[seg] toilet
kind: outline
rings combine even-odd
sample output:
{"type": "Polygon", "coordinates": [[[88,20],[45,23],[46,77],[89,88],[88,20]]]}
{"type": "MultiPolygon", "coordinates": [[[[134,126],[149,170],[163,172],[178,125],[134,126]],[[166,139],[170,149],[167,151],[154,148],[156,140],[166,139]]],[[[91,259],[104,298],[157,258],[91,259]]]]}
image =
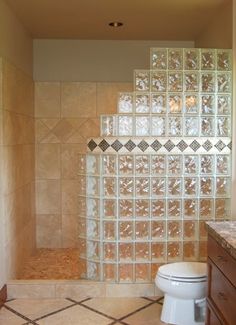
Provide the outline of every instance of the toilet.
{"type": "Polygon", "coordinates": [[[158,270],[155,281],[156,286],[164,293],[164,302],[160,320],[168,324],[183,325],[205,325],[205,303],[206,291],[207,271],[207,267],[206,263],[194,262],[179,262],[162,265],[158,270]]]}

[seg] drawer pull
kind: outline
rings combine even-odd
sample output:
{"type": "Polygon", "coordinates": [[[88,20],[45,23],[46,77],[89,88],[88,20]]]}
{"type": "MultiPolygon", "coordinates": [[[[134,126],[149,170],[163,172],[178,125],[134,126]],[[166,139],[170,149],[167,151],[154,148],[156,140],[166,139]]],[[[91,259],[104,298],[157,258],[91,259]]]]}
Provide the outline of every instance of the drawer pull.
{"type": "Polygon", "coordinates": [[[224,300],[227,301],[228,300],[225,294],[221,292],[218,293],[218,297],[220,300],[224,300]]]}
{"type": "Polygon", "coordinates": [[[217,258],[219,261],[223,262],[227,262],[227,258],[223,257],[225,256],[218,255],[217,258]]]}

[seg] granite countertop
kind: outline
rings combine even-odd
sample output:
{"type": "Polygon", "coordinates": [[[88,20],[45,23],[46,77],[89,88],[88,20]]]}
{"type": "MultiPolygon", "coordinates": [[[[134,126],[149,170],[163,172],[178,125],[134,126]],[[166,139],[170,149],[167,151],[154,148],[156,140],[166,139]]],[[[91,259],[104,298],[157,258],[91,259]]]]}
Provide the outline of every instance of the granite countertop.
{"type": "Polygon", "coordinates": [[[206,222],[208,232],[209,232],[222,247],[226,249],[231,256],[236,259],[236,221],[221,221],[217,222],[209,221],[210,222],[206,222]]]}

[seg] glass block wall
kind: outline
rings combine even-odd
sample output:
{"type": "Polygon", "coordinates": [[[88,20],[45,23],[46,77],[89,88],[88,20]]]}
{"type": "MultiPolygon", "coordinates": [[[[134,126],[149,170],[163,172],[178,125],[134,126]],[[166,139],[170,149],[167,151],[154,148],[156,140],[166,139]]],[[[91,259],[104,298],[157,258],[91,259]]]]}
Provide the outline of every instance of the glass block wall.
{"type": "Polygon", "coordinates": [[[179,261],[204,261],[206,257],[206,234],[204,225],[206,220],[230,220],[231,160],[231,92],[232,86],[231,63],[231,50],[199,49],[165,49],[153,48],[151,51],[150,70],[138,70],[134,72],[134,92],[118,94],[117,115],[101,116],[101,137],[88,139],[88,152],[85,156],[81,155],[79,169],[81,184],[79,196],[79,226],[80,256],[86,264],[86,278],[100,281],[148,283],[153,280],[159,266],[164,263],[179,261]]]}

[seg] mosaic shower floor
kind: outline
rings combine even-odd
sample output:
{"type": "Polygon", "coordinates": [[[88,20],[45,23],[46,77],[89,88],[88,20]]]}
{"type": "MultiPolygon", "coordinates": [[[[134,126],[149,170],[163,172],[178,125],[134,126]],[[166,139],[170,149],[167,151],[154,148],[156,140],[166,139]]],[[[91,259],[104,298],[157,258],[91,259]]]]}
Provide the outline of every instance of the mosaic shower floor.
{"type": "Polygon", "coordinates": [[[38,249],[35,255],[31,257],[22,269],[17,279],[28,279],[67,280],[75,280],[80,279],[81,275],[81,270],[79,266],[79,249],[68,248],[64,249],[38,249]]]}

